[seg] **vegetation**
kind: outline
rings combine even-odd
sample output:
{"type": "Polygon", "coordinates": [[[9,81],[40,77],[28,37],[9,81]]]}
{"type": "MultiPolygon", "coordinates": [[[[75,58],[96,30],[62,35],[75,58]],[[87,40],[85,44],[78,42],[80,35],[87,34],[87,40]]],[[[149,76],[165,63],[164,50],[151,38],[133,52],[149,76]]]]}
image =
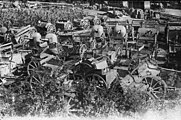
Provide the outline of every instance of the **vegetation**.
{"type": "MultiPolygon", "coordinates": [[[[108,91],[107,89],[100,91],[94,91],[94,86],[88,86],[86,81],[82,79],[80,81],[76,82],[70,77],[69,72],[70,66],[66,65],[62,70],[57,70],[54,76],[50,76],[48,70],[42,72],[38,74],[34,73],[33,76],[29,76],[23,75],[15,80],[16,82],[10,85],[0,86],[0,116],[14,116],[41,115],[43,114],[48,116],[59,115],[65,115],[88,116],[107,116],[115,113],[128,115],[132,116],[132,113],[147,111],[149,108],[153,108],[164,109],[164,101],[160,101],[154,102],[148,99],[147,95],[143,92],[139,92],[133,89],[131,89],[124,93],[120,85],[116,80],[108,91]]],[[[20,10],[14,10],[8,9],[10,10],[0,12],[0,17],[2,24],[8,26],[7,21],[11,21],[10,26],[24,26],[29,24],[36,25],[37,21],[41,19],[54,23],[56,20],[65,18],[69,19],[74,18],[82,18],[83,16],[82,11],[71,11],[71,9],[42,9],[32,10],[28,9],[20,10]]],[[[20,71],[19,73],[23,73],[25,71],[22,69],[16,69],[20,71]]],[[[174,95],[175,98],[180,95],[171,93],[170,95],[174,95]]],[[[177,104],[173,104],[174,107],[177,104]]]]}

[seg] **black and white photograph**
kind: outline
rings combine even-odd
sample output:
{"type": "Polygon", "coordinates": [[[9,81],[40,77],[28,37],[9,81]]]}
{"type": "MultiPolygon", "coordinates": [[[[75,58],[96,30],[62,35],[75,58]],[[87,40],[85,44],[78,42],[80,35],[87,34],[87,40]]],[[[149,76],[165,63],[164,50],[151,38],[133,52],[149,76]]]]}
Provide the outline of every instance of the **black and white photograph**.
{"type": "Polygon", "coordinates": [[[0,0],[0,120],[181,120],[181,0],[174,0],[170,1],[164,0],[0,0]]]}

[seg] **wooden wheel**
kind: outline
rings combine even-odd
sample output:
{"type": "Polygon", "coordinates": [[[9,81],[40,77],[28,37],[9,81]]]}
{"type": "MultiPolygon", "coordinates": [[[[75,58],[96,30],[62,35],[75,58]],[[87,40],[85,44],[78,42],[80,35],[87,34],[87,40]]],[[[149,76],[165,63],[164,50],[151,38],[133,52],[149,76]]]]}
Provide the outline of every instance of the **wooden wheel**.
{"type": "Polygon", "coordinates": [[[85,107],[90,105],[94,107],[94,111],[97,112],[99,112],[103,106],[102,106],[104,103],[108,92],[107,89],[105,81],[104,76],[103,76],[98,73],[93,72],[95,73],[91,73],[87,75],[86,74],[84,85],[85,87],[83,89],[84,94],[83,101],[83,106],[84,106],[86,110],[87,108],[85,107]]]}
{"type": "Polygon", "coordinates": [[[81,76],[85,76],[87,72],[88,74],[90,70],[91,71],[93,68],[93,66],[90,61],[85,61],[81,63],[74,66],[73,70],[74,74],[81,75],[81,76]]]}
{"type": "Polygon", "coordinates": [[[103,93],[107,91],[106,88],[107,90],[106,85],[105,78],[101,75],[100,75],[97,73],[93,73],[89,74],[85,76],[85,80],[88,84],[88,86],[87,86],[89,90],[90,91],[95,92],[95,94],[99,95],[96,97],[102,97],[100,96],[104,94],[103,93]]]}
{"type": "Polygon", "coordinates": [[[40,66],[40,63],[39,62],[35,60],[31,60],[28,64],[27,67],[27,71],[28,75],[31,75],[35,73],[37,69],[38,70],[40,66]]]}
{"type": "Polygon", "coordinates": [[[84,79],[82,75],[80,74],[75,74],[77,73],[73,74],[73,84],[76,85],[78,84],[84,79]]]}
{"type": "Polygon", "coordinates": [[[46,84],[47,86],[47,83],[51,82],[48,80],[50,80],[49,75],[45,74],[37,73],[33,73],[35,74],[31,76],[30,80],[29,84],[30,82],[30,86],[32,90],[35,90],[41,88],[45,88],[46,84]]]}
{"type": "Polygon", "coordinates": [[[154,76],[147,76],[143,78],[142,82],[146,85],[148,86],[147,89],[147,91],[146,91],[149,96],[153,99],[160,99],[165,97],[166,93],[166,88],[167,86],[165,82],[159,78],[154,76]]]}

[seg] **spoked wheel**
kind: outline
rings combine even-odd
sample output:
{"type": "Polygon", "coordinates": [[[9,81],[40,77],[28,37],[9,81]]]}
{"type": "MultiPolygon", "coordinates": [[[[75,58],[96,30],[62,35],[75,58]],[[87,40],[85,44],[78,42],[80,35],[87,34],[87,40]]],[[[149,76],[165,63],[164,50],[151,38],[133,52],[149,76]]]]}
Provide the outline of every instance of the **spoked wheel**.
{"type": "Polygon", "coordinates": [[[160,100],[158,99],[163,99],[165,97],[166,93],[166,88],[167,86],[165,82],[159,78],[154,76],[147,76],[142,79],[144,80],[142,80],[145,85],[147,85],[147,91],[146,91],[149,96],[153,99],[160,100]]]}
{"type": "Polygon", "coordinates": [[[105,80],[104,76],[103,76],[98,73],[94,73],[96,72],[92,73],[91,73],[85,76],[85,81],[84,85],[85,87],[83,89],[84,94],[82,95],[84,95],[83,102],[83,107],[85,110],[90,109],[88,110],[93,112],[93,113],[90,114],[95,114],[94,112],[100,112],[100,111],[104,104],[107,94],[107,89],[105,80]],[[93,108],[94,109],[90,108],[87,108],[88,106],[92,106],[93,108]]]}
{"type": "Polygon", "coordinates": [[[106,90],[106,84],[104,76],[100,75],[97,73],[92,73],[85,76],[86,83],[87,81],[90,86],[91,87],[95,87],[97,91],[98,89],[98,91],[101,90],[106,90]]]}
{"type": "Polygon", "coordinates": [[[83,104],[79,101],[82,101],[83,97],[81,96],[83,96],[82,91],[83,93],[83,78],[82,76],[78,74],[74,74],[73,77],[73,82],[71,84],[71,88],[72,92],[68,94],[70,95],[66,96],[68,95],[65,96],[68,97],[67,102],[68,102],[68,106],[66,107],[68,111],[67,111],[69,115],[75,114],[78,115],[83,113],[82,105],[80,104],[83,104]]]}
{"type": "Polygon", "coordinates": [[[92,66],[90,64],[86,63],[83,63],[79,64],[73,67],[72,70],[73,72],[71,76],[70,75],[71,78],[69,79],[73,79],[73,84],[77,86],[78,85],[83,82],[84,78],[85,78],[85,74],[91,70],[92,70],[92,66]]]}
{"type": "Polygon", "coordinates": [[[94,66],[92,65],[90,61],[85,61],[81,63],[74,66],[73,70],[74,74],[81,75],[81,76],[85,76],[87,72],[88,73],[90,71],[92,71],[94,66]]]}
{"type": "Polygon", "coordinates": [[[27,71],[28,75],[32,75],[34,73],[39,69],[40,65],[39,61],[33,60],[29,62],[27,66],[27,71]]]}
{"type": "Polygon", "coordinates": [[[37,89],[45,87],[47,83],[49,83],[48,79],[49,80],[50,80],[49,77],[50,79],[49,75],[45,74],[38,73],[34,73],[34,75],[32,75],[29,82],[30,84],[31,89],[37,90],[37,89]]]}
{"type": "Polygon", "coordinates": [[[80,83],[83,79],[83,76],[80,74],[73,74],[73,81],[74,79],[73,84],[75,84],[75,85],[80,83]]]}
{"type": "Polygon", "coordinates": [[[105,94],[106,96],[107,89],[105,80],[104,76],[100,75],[97,73],[92,73],[85,76],[85,82],[86,82],[88,86],[86,86],[87,88],[88,95],[90,98],[90,100],[96,101],[100,101],[102,96],[103,98],[105,94]]]}

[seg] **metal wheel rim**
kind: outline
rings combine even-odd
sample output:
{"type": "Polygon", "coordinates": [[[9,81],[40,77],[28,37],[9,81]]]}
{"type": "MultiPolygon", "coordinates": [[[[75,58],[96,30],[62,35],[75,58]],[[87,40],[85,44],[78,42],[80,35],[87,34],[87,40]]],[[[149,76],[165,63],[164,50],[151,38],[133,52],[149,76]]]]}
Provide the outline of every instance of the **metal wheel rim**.
{"type": "Polygon", "coordinates": [[[103,77],[98,74],[92,73],[94,74],[90,74],[85,77],[86,82],[88,82],[89,84],[89,86],[93,87],[90,85],[94,85],[98,83],[102,83],[100,84],[98,84],[102,86],[96,86],[96,88],[100,89],[101,91],[103,86],[104,90],[106,89],[106,83],[103,77]],[[91,84],[90,83],[90,82],[94,81],[93,82],[95,83],[91,84]],[[92,79],[89,77],[94,77],[92,79]],[[95,78],[100,78],[96,80],[95,78]]]}

